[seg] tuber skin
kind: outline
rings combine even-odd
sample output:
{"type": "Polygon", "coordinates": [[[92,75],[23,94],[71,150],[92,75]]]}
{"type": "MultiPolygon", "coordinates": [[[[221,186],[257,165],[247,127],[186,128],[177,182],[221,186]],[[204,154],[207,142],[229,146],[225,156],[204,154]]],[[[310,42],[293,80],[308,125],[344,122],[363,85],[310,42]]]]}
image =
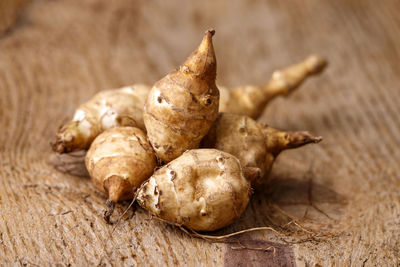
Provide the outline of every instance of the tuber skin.
{"type": "Polygon", "coordinates": [[[218,115],[219,101],[219,91],[216,86],[215,82],[216,78],[216,60],[212,40],[215,30],[208,30],[199,46],[177,70],[169,74],[156,83],[152,88],[144,106],[144,113],[143,117],[149,139],[154,149],[160,160],[166,163],[178,157],[185,151],[193,148],[197,148],[201,140],[206,134],[218,115]]]}
{"type": "Polygon", "coordinates": [[[322,57],[315,55],[311,55],[303,61],[297,64],[290,66],[283,70],[278,70],[274,72],[268,84],[263,87],[250,85],[246,86],[243,86],[230,90],[223,87],[219,87],[221,97],[220,104],[220,112],[228,112],[238,114],[245,115],[251,118],[256,119],[260,116],[263,111],[265,106],[273,99],[281,95],[286,96],[293,92],[297,88],[309,77],[320,73],[324,69],[328,62],[322,57]]]}
{"type": "Polygon", "coordinates": [[[134,197],[134,189],[139,187],[143,182],[151,176],[156,166],[156,159],[155,154],[144,132],[138,128],[132,127],[117,127],[109,129],[97,136],[87,153],[85,162],[92,181],[95,187],[104,193],[108,195],[107,205],[108,210],[105,214],[106,221],[110,223],[110,217],[113,211],[115,203],[121,200],[130,199],[134,197]]]}
{"type": "Polygon", "coordinates": [[[181,225],[197,231],[213,231],[224,227],[230,224],[243,213],[248,203],[251,192],[250,183],[243,175],[241,166],[237,158],[225,152],[214,149],[196,149],[187,151],[177,158],[155,172],[137,191],[137,201],[139,205],[154,215],[173,224],[181,225]]]}
{"type": "Polygon", "coordinates": [[[281,131],[258,123],[254,120],[246,116],[229,113],[220,113],[216,121],[208,133],[202,141],[201,147],[206,148],[213,148],[221,150],[231,154],[239,159],[244,169],[245,176],[251,181],[253,186],[259,185],[262,181],[270,172],[273,164],[278,155],[284,150],[299,147],[311,143],[319,143],[323,138],[313,136],[307,132],[301,132],[281,131]]]}
{"type": "Polygon", "coordinates": [[[145,130],[142,114],[144,102],[151,88],[145,85],[138,84],[133,86],[125,87],[120,89],[103,91],[97,94],[87,102],[81,105],[76,111],[71,121],[62,127],[61,127],[56,136],[56,141],[53,145],[53,150],[59,153],[71,152],[71,151],[88,149],[95,138],[105,130],[113,127],[122,126],[133,126],[145,130]]]}

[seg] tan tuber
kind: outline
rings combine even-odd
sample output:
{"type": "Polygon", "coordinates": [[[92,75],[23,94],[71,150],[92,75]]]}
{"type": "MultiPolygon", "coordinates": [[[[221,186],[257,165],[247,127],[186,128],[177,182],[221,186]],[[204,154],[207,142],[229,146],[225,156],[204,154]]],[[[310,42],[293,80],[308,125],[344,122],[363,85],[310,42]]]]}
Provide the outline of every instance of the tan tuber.
{"type": "Polygon", "coordinates": [[[107,205],[109,210],[105,213],[105,218],[108,222],[115,204],[118,200],[131,199],[134,195],[134,189],[139,187],[143,182],[151,176],[156,166],[156,159],[155,154],[144,132],[138,128],[132,127],[117,127],[108,130],[102,133],[95,139],[87,153],[85,162],[92,181],[96,188],[108,195],[107,205]]]}
{"type": "Polygon", "coordinates": [[[266,87],[244,86],[231,90],[222,88],[220,93],[216,85],[216,59],[212,42],[214,31],[209,29],[198,47],[176,71],[172,72],[154,84],[152,88],[145,85],[136,85],[120,89],[101,92],[77,109],[73,119],[59,130],[53,149],[60,153],[89,148],[85,162],[94,186],[109,196],[104,217],[109,223],[115,204],[120,200],[135,198],[142,207],[163,220],[198,231],[213,231],[227,226],[242,214],[249,201],[252,186],[259,184],[270,171],[274,161],[281,151],[321,141],[322,137],[315,137],[306,132],[284,132],[255,122],[268,102],[280,95],[288,95],[308,77],[322,71],[326,64],[325,60],[317,56],[311,56],[304,61],[281,71],[275,71],[266,87]],[[167,163],[155,172],[158,163],[167,163]]]}
{"type": "Polygon", "coordinates": [[[325,67],[327,63],[325,59],[319,56],[313,55],[299,63],[291,66],[283,70],[279,70],[274,72],[269,82],[264,87],[248,85],[229,90],[223,87],[219,87],[221,96],[220,105],[220,112],[228,112],[237,114],[246,115],[251,118],[257,119],[263,111],[265,106],[273,99],[278,96],[282,95],[286,96],[293,92],[297,88],[310,76],[320,73],[325,67]]]}
{"type": "Polygon", "coordinates": [[[156,83],[152,88],[144,106],[144,121],[149,139],[155,151],[160,159],[164,162],[168,162],[178,157],[185,151],[193,148],[197,148],[201,140],[207,133],[209,129],[218,115],[219,99],[219,92],[215,84],[216,74],[216,60],[212,42],[213,30],[206,31],[206,33],[200,45],[177,70],[169,74],[156,83]]]}
{"type": "Polygon", "coordinates": [[[145,130],[142,113],[144,102],[147,96],[150,91],[150,87],[140,84],[119,89],[103,91],[97,94],[87,102],[83,104],[76,110],[72,120],[61,128],[56,135],[56,141],[53,145],[53,149],[59,153],[63,153],[83,149],[88,149],[90,145],[96,137],[105,130],[113,127],[122,126],[133,126],[145,130]]]}
{"type": "Polygon", "coordinates": [[[296,148],[311,143],[317,143],[321,141],[322,137],[315,137],[307,132],[301,132],[281,131],[261,124],[246,116],[229,113],[220,113],[212,128],[202,141],[201,147],[208,148],[213,148],[221,150],[231,154],[239,159],[245,171],[245,176],[251,180],[253,185],[259,184],[262,180],[270,171],[274,161],[281,151],[292,148],[296,148]]]}
{"type": "MultiPolygon", "coordinates": [[[[146,85],[138,84],[120,89],[109,90],[101,92],[96,95],[90,100],[78,108],[71,122],[61,128],[57,136],[57,141],[53,146],[54,150],[60,153],[69,152],[82,149],[88,149],[91,143],[98,134],[114,125],[117,126],[135,126],[145,131],[143,119],[143,106],[152,87],[146,85]],[[104,123],[112,117],[114,117],[119,114],[115,123],[104,123]]],[[[251,86],[243,86],[230,90],[225,87],[219,87],[220,95],[220,101],[219,108],[220,112],[228,112],[237,114],[246,115],[254,119],[258,117],[271,100],[280,95],[287,95],[294,91],[302,82],[310,76],[321,72],[326,65],[325,59],[315,55],[309,57],[302,62],[288,67],[283,70],[274,72],[269,82],[265,87],[251,86]]]]}
{"type": "Polygon", "coordinates": [[[137,197],[138,204],[154,215],[173,224],[182,225],[194,230],[203,231],[213,231],[227,226],[242,214],[248,203],[251,192],[250,183],[243,175],[241,166],[237,158],[227,153],[214,149],[196,149],[188,151],[155,172],[138,190],[137,197]]]}

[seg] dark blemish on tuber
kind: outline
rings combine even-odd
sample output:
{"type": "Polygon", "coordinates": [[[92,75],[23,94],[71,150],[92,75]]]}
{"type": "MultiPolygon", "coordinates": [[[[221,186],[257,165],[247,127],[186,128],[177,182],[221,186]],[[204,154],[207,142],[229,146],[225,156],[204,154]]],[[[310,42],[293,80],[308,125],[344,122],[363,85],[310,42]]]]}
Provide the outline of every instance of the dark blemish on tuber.
{"type": "Polygon", "coordinates": [[[206,95],[202,100],[203,104],[206,106],[208,106],[212,104],[213,103],[212,100],[212,96],[210,95],[206,95]]]}
{"type": "Polygon", "coordinates": [[[176,172],[172,170],[170,170],[171,180],[172,182],[176,177],[176,172]]]}
{"type": "Polygon", "coordinates": [[[205,34],[209,34],[208,33],[212,36],[214,36],[215,32],[215,30],[213,29],[208,29],[205,33],[205,34]]]}

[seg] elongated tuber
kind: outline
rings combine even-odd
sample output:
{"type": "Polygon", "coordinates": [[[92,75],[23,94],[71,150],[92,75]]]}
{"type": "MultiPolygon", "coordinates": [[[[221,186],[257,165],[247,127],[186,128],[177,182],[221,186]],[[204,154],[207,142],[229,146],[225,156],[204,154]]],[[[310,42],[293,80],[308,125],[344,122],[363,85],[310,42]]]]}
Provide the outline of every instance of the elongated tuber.
{"type": "Polygon", "coordinates": [[[122,126],[133,126],[145,130],[142,114],[144,102],[147,96],[150,91],[150,87],[138,83],[137,85],[126,87],[120,89],[103,91],[97,94],[87,102],[81,105],[76,111],[71,121],[59,130],[56,137],[56,141],[53,145],[53,149],[59,153],[69,152],[81,149],[88,149],[93,140],[103,131],[113,127],[122,126]]]}
{"type": "Polygon", "coordinates": [[[282,95],[286,96],[293,92],[297,88],[310,76],[320,73],[326,66],[326,60],[313,54],[303,61],[295,65],[289,67],[283,70],[279,70],[274,72],[268,84],[263,87],[257,86],[243,86],[230,90],[229,90],[224,87],[219,87],[221,96],[220,105],[220,112],[227,112],[244,115],[254,119],[258,118],[268,103],[276,97],[282,95]]]}
{"type": "Polygon", "coordinates": [[[144,132],[138,128],[132,127],[116,127],[108,130],[102,133],[95,139],[87,153],[85,162],[93,183],[96,188],[108,195],[107,205],[109,209],[105,214],[105,218],[108,222],[112,213],[115,203],[121,200],[133,198],[134,189],[139,187],[142,183],[151,176],[156,166],[156,159],[155,154],[144,132]]]}
{"type": "Polygon", "coordinates": [[[155,172],[148,181],[142,184],[137,193],[137,202],[145,209],[156,216],[171,223],[185,226],[194,230],[205,231],[211,231],[219,229],[228,225],[241,215],[248,203],[251,190],[249,181],[243,176],[241,166],[237,158],[227,153],[213,149],[197,149],[188,151],[155,172]]]}
{"type": "Polygon", "coordinates": [[[176,158],[188,149],[197,148],[201,140],[206,134],[218,115],[219,99],[219,92],[215,84],[216,74],[216,59],[212,42],[213,30],[206,31],[206,33],[200,45],[179,68],[179,69],[169,74],[156,83],[152,88],[144,106],[144,121],[149,139],[155,151],[160,159],[166,163],[176,158]]]}
{"type": "Polygon", "coordinates": [[[274,161],[282,150],[299,147],[311,143],[317,143],[321,141],[322,137],[315,137],[307,132],[291,132],[281,131],[258,123],[249,117],[230,113],[220,113],[216,121],[208,133],[202,141],[201,147],[208,148],[213,148],[221,150],[231,154],[239,159],[244,169],[246,177],[251,180],[253,185],[259,184],[262,180],[270,171],[274,161]]]}

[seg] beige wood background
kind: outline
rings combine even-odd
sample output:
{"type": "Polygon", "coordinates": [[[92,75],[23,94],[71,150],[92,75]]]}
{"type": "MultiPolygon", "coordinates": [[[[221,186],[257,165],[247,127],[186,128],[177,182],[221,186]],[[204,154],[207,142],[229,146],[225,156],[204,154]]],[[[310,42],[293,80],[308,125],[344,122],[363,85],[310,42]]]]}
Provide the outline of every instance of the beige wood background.
{"type": "MultiPolygon", "coordinates": [[[[398,1],[351,0],[331,1],[310,0],[298,1],[172,1],[90,0],[84,1],[62,0],[33,0],[20,15],[17,23],[0,37],[0,263],[6,265],[11,264],[29,266],[56,264],[61,266],[96,265],[142,265],[241,266],[396,266],[400,264],[400,117],[400,25],[398,1]],[[266,248],[272,246],[275,250],[238,249],[238,242],[214,244],[187,236],[178,229],[151,218],[141,209],[133,217],[130,211],[113,233],[102,217],[105,198],[92,187],[88,178],[69,175],[56,170],[47,162],[51,152],[49,144],[59,126],[71,116],[76,106],[100,90],[141,82],[152,83],[179,65],[199,42],[204,31],[212,26],[216,29],[215,44],[218,62],[218,83],[229,86],[265,83],[273,70],[297,62],[313,52],[327,57],[331,65],[324,74],[309,81],[288,99],[276,99],[265,111],[261,121],[282,129],[307,130],[325,137],[322,143],[283,153],[275,165],[270,182],[258,190],[243,216],[231,226],[217,233],[221,234],[258,226],[272,226],[281,233],[261,232],[246,234],[240,238],[241,243],[252,248],[266,248]]],[[[119,215],[128,205],[124,203],[116,211],[119,215]]]]}

